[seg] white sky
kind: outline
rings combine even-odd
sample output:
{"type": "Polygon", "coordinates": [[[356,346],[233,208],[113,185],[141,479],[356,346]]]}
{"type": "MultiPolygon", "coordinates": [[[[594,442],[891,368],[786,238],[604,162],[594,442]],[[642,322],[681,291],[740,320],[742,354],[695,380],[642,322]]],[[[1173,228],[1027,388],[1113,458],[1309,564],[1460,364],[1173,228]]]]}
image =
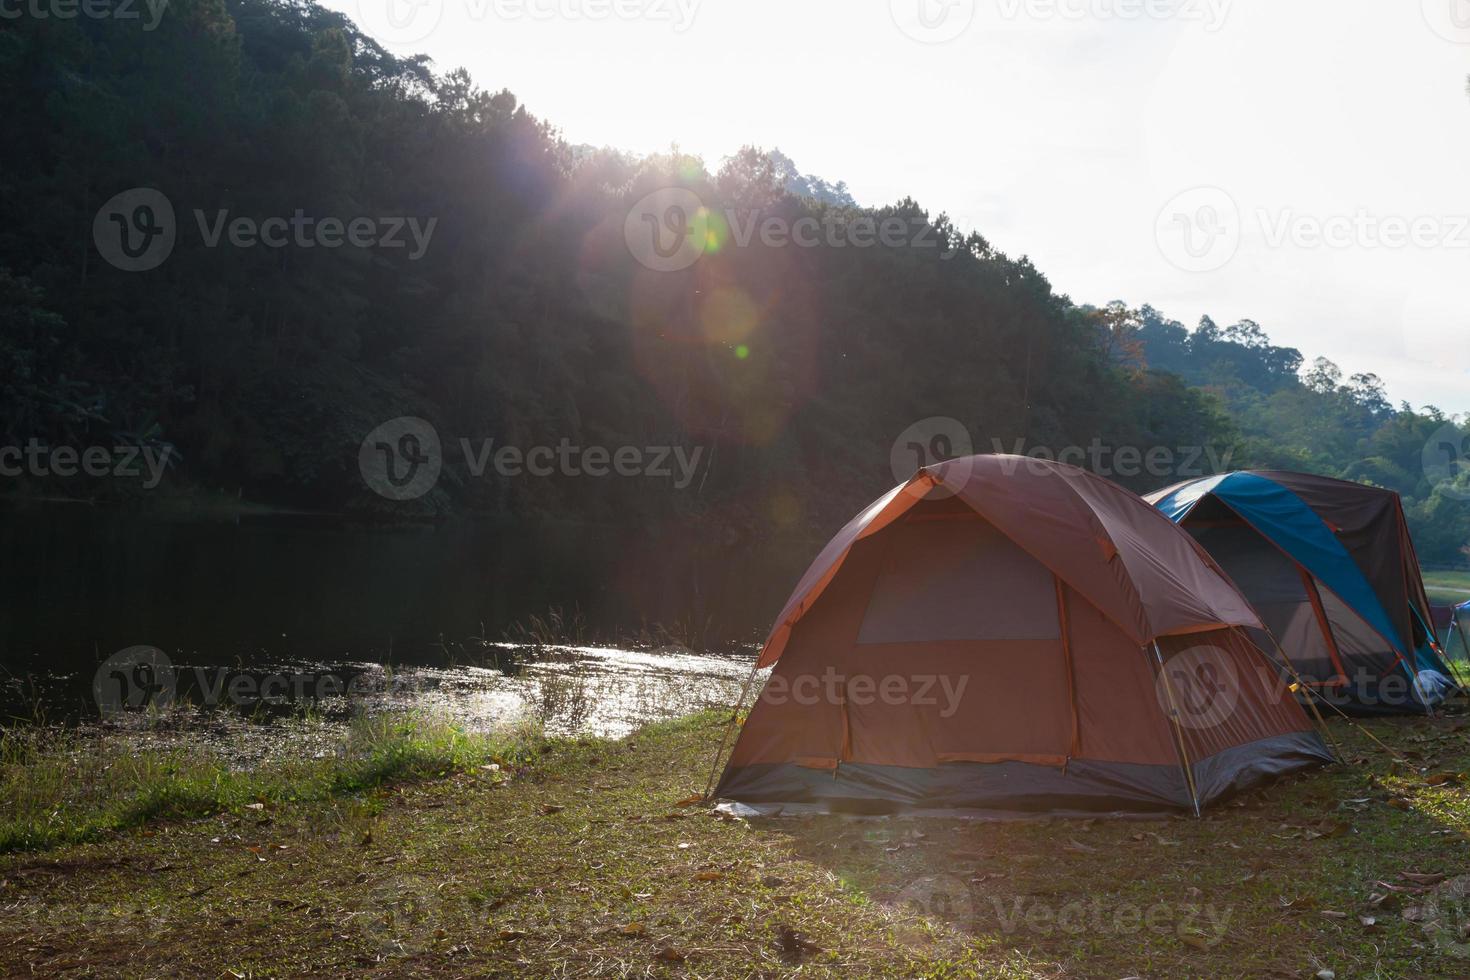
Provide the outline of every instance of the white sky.
{"type": "Polygon", "coordinates": [[[1223,326],[1249,316],[1276,341],[1385,378],[1391,398],[1470,412],[1470,0],[589,0],[483,0],[326,0],[396,52],[427,52],[441,71],[464,66],[485,89],[507,88],[572,141],[642,152],[680,148],[702,155],[711,170],[743,144],[781,148],[805,172],[847,184],[859,203],[876,206],[908,195],[1014,256],[1029,255],[1057,289],[1079,302],[1150,304],[1191,326],[1206,312],[1223,326]],[[1198,272],[1176,267],[1181,239],[1155,230],[1175,196],[1203,185],[1227,192],[1184,198],[1186,216],[1201,202],[1216,204],[1226,235],[1198,272]],[[1393,246],[1372,229],[1333,246],[1277,238],[1279,224],[1355,218],[1360,212],[1375,220],[1421,221],[1421,243],[1393,246]],[[914,9],[919,3],[948,41],[921,43],[914,9]],[[406,27],[398,35],[384,15],[390,2],[406,27]],[[635,14],[589,16],[598,3],[635,14]]]}

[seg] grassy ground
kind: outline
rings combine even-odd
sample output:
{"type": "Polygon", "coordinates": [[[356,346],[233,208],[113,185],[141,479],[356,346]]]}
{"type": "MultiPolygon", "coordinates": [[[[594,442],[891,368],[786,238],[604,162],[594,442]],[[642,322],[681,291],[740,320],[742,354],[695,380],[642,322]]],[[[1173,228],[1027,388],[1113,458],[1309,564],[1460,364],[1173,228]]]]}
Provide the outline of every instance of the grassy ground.
{"type": "Polygon", "coordinates": [[[1432,601],[1447,604],[1457,604],[1470,600],[1470,572],[1442,571],[1424,572],[1425,585],[1432,601]]]}
{"type": "Polygon", "coordinates": [[[1470,792],[1457,774],[1470,768],[1464,721],[1375,721],[1372,729],[1411,757],[1407,766],[1338,722],[1351,764],[1292,778],[1219,807],[1201,820],[984,823],[938,820],[730,820],[681,801],[701,788],[722,720],[703,714],[647,729],[624,741],[549,742],[527,766],[446,765],[444,776],[320,794],[306,800],[224,798],[221,811],[203,817],[150,819],[84,843],[0,857],[0,975],[7,976],[688,976],[807,975],[1154,977],[1283,976],[1466,976],[1470,952],[1460,927],[1470,909],[1459,875],[1470,873],[1470,792]]]}
{"type": "Polygon", "coordinates": [[[538,730],[529,727],[491,736],[471,736],[443,720],[415,713],[358,718],[343,735],[320,743],[331,747],[314,758],[288,755],[272,765],[244,770],[202,745],[175,744],[163,750],[142,748],[126,735],[83,735],[61,728],[29,727],[0,732],[0,854],[85,842],[161,820],[205,816],[234,809],[320,802],[332,798],[349,798],[384,785],[441,777],[482,766],[515,765],[537,754],[541,741],[538,730]]]}

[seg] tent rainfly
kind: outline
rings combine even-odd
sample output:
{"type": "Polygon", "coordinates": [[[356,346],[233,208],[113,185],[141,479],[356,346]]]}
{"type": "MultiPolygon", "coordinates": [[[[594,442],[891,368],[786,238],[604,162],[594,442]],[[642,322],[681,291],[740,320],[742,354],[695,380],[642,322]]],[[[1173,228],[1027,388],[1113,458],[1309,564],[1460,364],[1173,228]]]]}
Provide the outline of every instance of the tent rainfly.
{"type": "Polygon", "coordinates": [[[1314,475],[1274,471],[1241,471],[1175,485],[1145,498],[1202,544],[1247,596],[1300,676],[1341,709],[1361,714],[1425,713],[1455,686],[1432,626],[1432,614],[1399,496],[1392,491],[1314,475]]]}
{"type": "Polygon", "coordinates": [[[995,816],[1193,811],[1267,778],[1332,759],[1305,714],[1246,631],[1263,625],[1246,600],[1193,539],[1132,493],[1074,466],[1014,456],[975,456],[930,466],[864,509],[827,544],[798,583],[765,642],[757,665],[773,669],[740,734],[715,794],[763,811],[940,812],[995,816]]]}

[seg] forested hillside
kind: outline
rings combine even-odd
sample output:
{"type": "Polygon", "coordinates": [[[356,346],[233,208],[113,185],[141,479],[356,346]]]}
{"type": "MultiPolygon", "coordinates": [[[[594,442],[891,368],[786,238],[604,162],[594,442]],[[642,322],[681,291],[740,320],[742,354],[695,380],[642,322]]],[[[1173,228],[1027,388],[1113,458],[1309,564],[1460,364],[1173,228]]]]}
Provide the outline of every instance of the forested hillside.
{"type": "MultiPolygon", "coordinates": [[[[785,532],[822,536],[889,483],[892,442],[918,419],[956,418],[981,450],[1002,446],[1212,447],[1240,465],[1290,466],[1386,484],[1407,495],[1425,559],[1451,562],[1470,540],[1470,473],[1438,481],[1422,459],[1444,416],[1389,406],[1375,378],[1341,379],[1325,361],[1303,374],[1300,353],[1274,347],[1254,323],[1189,331],[1153,310],[1081,306],[1054,291],[1041,271],[909,200],[863,211],[843,186],[800,174],[787,158],[750,149],[716,165],[674,153],[644,160],[570,145],[508,93],[479,90],[467,76],[387,54],[340,16],[310,4],[249,0],[174,0],[151,31],[144,20],[25,18],[0,24],[0,76],[6,136],[0,151],[0,442],[86,445],[125,443],[171,448],[174,462],[158,498],[206,494],[383,519],[479,514],[628,522],[684,519],[724,544],[785,532]],[[497,446],[699,447],[700,475],[685,485],[645,479],[480,475],[446,447],[443,478],[422,498],[393,502],[369,491],[358,469],[366,434],[399,415],[428,419],[447,447],[494,438],[497,446]],[[711,212],[704,254],[684,269],[655,268],[629,250],[628,216],[649,193],[672,186],[691,191],[711,212]],[[133,272],[99,253],[94,225],[105,203],[131,188],[155,188],[173,208],[176,234],[165,261],[133,272]],[[234,221],[298,217],[421,231],[363,246],[252,242],[227,230],[234,221]],[[851,228],[861,222],[907,230],[892,242],[742,240],[741,216],[851,228]]],[[[67,494],[141,499],[127,481],[71,482],[67,494]]],[[[1171,482],[1168,475],[1138,474],[1126,479],[1139,490],[1171,482]]],[[[56,491],[22,479],[28,493],[56,491]]]]}
{"type": "Polygon", "coordinates": [[[1465,454],[1468,426],[1430,405],[1417,412],[1407,404],[1391,405],[1380,379],[1370,373],[1347,376],[1328,358],[1318,357],[1307,367],[1299,350],[1274,346],[1260,325],[1248,320],[1223,328],[1205,316],[1193,331],[1145,306],[1134,319],[1141,351],[1153,367],[1173,372],[1211,395],[1223,405],[1236,427],[1240,461],[1255,466],[1315,472],[1391,488],[1403,495],[1422,561],[1442,563],[1464,562],[1470,535],[1470,471],[1465,454]]]}

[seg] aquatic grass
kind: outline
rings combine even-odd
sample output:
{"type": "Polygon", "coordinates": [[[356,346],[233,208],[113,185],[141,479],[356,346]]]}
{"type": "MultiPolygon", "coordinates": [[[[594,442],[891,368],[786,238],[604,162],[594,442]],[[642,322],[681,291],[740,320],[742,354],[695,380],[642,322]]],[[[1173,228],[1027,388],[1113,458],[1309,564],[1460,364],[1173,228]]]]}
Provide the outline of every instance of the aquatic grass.
{"type": "Polygon", "coordinates": [[[508,768],[525,765],[539,752],[540,729],[530,724],[491,734],[469,734],[446,720],[424,714],[385,714],[356,718],[330,754],[320,758],[284,758],[247,770],[235,769],[220,752],[201,746],[141,749],[120,736],[102,737],[56,729],[13,729],[0,733],[0,853],[33,850],[94,840],[104,835],[164,820],[194,818],[266,803],[307,802],[364,792],[387,785],[441,777],[492,764],[508,768]]]}
{"type": "Polygon", "coordinates": [[[507,767],[527,764],[533,759],[543,738],[540,725],[526,720],[498,734],[471,734],[444,718],[420,714],[399,715],[381,714],[357,717],[350,726],[343,744],[342,757],[330,773],[332,793],[356,793],[388,783],[435,777],[492,764],[507,767]]]}

